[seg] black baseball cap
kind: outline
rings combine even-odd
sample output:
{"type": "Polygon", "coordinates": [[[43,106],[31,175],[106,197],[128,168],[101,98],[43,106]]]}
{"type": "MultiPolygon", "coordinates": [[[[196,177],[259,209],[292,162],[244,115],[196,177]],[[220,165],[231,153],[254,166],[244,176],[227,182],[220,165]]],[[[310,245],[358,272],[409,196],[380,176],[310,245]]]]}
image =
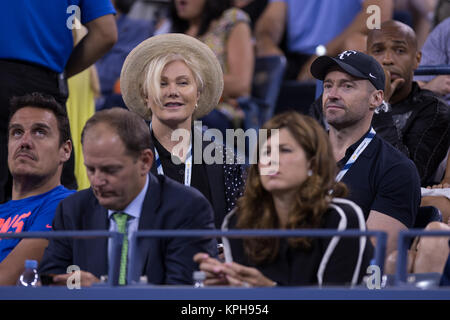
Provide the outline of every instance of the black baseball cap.
{"type": "Polygon", "coordinates": [[[369,80],[377,90],[385,90],[385,75],[382,67],[373,57],[361,52],[352,50],[346,50],[335,57],[323,56],[318,57],[312,64],[310,70],[312,75],[319,80],[323,80],[331,67],[333,66],[337,66],[343,69],[347,73],[356,77],[369,80]]]}

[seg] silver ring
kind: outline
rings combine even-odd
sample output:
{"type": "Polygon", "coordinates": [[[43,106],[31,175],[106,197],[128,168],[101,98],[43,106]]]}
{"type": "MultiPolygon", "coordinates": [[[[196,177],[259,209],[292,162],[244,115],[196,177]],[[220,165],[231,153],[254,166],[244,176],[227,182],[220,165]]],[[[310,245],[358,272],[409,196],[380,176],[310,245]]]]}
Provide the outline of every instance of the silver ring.
{"type": "Polygon", "coordinates": [[[250,288],[251,286],[248,282],[244,281],[242,281],[242,286],[246,288],[250,288]]]}

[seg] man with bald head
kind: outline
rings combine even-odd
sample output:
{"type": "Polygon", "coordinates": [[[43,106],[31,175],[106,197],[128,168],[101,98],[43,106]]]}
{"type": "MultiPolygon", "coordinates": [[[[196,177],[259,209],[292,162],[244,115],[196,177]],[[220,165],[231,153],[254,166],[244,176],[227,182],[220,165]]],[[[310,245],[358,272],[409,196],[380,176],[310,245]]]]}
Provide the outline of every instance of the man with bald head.
{"type": "Polygon", "coordinates": [[[413,81],[414,70],[418,67],[421,59],[421,53],[418,49],[417,41],[415,33],[409,26],[397,21],[390,20],[383,23],[380,29],[371,30],[368,35],[367,42],[367,53],[375,58],[385,70],[386,79],[384,105],[376,110],[372,124],[378,134],[404,153],[416,164],[421,180],[422,186],[427,186],[439,181],[442,177],[435,177],[436,170],[445,157],[449,147],[450,115],[447,104],[431,91],[420,89],[417,83],[413,81]]]}

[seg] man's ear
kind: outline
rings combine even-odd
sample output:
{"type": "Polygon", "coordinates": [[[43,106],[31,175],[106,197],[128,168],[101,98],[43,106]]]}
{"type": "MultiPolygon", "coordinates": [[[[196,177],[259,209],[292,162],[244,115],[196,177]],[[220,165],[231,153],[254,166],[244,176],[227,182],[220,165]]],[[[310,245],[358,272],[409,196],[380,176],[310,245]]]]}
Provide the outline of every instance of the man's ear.
{"type": "Polygon", "coordinates": [[[416,70],[419,66],[421,61],[422,53],[421,51],[417,51],[416,54],[414,63],[413,70],[416,70]]]}
{"type": "Polygon", "coordinates": [[[72,150],[73,146],[72,145],[72,141],[70,140],[68,140],[62,144],[60,148],[60,159],[61,163],[63,163],[69,160],[72,150]]]}
{"type": "Polygon", "coordinates": [[[147,175],[151,168],[153,164],[154,159],[154,155],[151,149],[146,149],[142,151],[140,156],[141,164],[140,171],[141,169],[141,175],[147,175]]]}
{"type": "Polygon", "coordinates": [[[369,98],[369,108],[370,110],[374,110],[378,107],[383,103],[384,95],[384,94],[383,90],[376,90],[374,91],[373,91],[369,98]]]}

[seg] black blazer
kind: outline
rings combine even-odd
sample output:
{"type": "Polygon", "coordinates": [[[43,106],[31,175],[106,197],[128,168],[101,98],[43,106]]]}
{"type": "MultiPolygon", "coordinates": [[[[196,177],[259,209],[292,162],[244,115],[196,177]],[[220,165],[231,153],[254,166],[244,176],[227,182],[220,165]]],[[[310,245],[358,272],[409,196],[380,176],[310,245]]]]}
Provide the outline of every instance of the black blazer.
{"type": "MultiPolygon", "coordinates": [[[[238,198],[240,198],[243,194],[245,183],[245,167],[241,164],[237,164],[237,157],[223,145],[209,141],[202,141],[202,152],[212,143],[215,145],[211,156],[215,156],[215,152],[220,152],[223,160],[223,164],[214,163],[212,164],[205,164],[206,172],[212,200],[211,202],[214,212],[215,227],[220,230],[224,218],[235,206],[238,198]],[[227,157],[229,162],[233,164],[227,164],[227,157]],[[236,187],[236,183],[240,185],[240,187],[236,187]],[[234,157],[231,162],[230,157],[234,157]]],[[[157,175],[156,161],[154,161],[151,170],[153,174],[157,175]]],[[[196,135],[194,139],[197,139],[198,130],[195,130],[196,135]]],[[[196,148],[193,148],[193,157],[196,148]]],[[[154,146],[152,141],[152,150],[154,150],[154,146]]]]}
{"type": "MultiPolygon", "coordinates": [[[[149,184],[139,222],[138,230],[159,229],[214,229],[213,212],[209,203],[199,191],[184,186],[166,177],[149,174],[149,184]]],[[[140,260],[136,262],[138,272],[147,276],[149,283],[158,284],[192,284],[192,274],[198,267],[193,261],[193,255],[199,252],[208,252],[216,256],[216,240],[189,238],[142,238],[138,244],[140,260]]],[[[78,265],[81,270],[90,272],[98,277],[108,274],[108,239],[104,238],[97,239],[52,239],[46,249],[39,269],[40,273],[65,273],[68,265],[78,265]]],[[[58,206],[53,223],[53,231],[76,230],[109,230],[108,210],[98,203],[91,189],[87,189],[76,193],[62,201],[58,206]]],[[[132,275],[134,280],[140,275],[132,275]]]]}

